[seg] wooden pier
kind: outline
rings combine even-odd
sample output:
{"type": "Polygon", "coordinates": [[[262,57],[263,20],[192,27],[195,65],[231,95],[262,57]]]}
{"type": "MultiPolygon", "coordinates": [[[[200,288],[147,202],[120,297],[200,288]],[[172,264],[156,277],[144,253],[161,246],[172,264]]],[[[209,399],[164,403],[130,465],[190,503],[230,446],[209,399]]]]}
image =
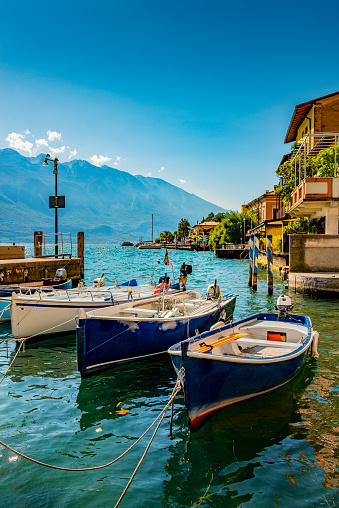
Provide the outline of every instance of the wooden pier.
{"type": "Polygon", "coordinates": [[[249,244],[224,244],[215,249],[214,250],[215,257],[219,258],[234,259],[247,259],[249,256],[249,244]]]}
{"type": "Polygon", "coordinates": [[[175,243],[167,244],[163,245],[168,249],[178,250],[191,251],[209,251],[209,246],[203,243],[199,242],[197,243],[191,243],[187,244],[175,243]]]}

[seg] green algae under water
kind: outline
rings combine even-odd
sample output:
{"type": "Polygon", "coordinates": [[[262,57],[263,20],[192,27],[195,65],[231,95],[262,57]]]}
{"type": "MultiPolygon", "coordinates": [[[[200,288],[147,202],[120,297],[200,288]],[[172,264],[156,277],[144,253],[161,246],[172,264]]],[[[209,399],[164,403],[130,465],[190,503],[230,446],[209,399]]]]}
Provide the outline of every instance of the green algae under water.
{"type": "MultiPolygon", "coordinates": [[[[169,412],[162,424],[133,482],[122,502],[121,507],[287,507],[339,507],[338,443],[339,429],[338,391],[339,343],[338,318],[339,300],[315,299],[291,292],[295,313],[308,314],[319,334],[319,360],[309,357],[300,374],[288,384],[270,393],[228,407],[214,414],[198,432],[191,434],[188,430],[182,392],[177,396],[174,409],[173,440],[169,439],[169,412]]],[[[24,353],[20,353],[0,387],[1,406],[0,439],[15,449],[40,461],[59,466],[74,468],[97,466],[109,462],[123,452],[153,421],[164,406],[175,384],[175,374],[169,357],[164,355],[156,359],[129,363],[82,381],[77,370],[75,336],[67,335],[27,345],[24,353]]],[[[0,448],[0,472],[1,476],[0,507],[103,507],[114,506],[139,460],[148,442],[148,435],[122,459],[105,469],[87,472],[66,472],[48,469],[25,460],[4,448],[0,448]]],[[[265,272],[259,272],[258,290],[255,294],[248,286],[248,263],[244,261],[215,259],[212,253],[171,251],[170,260],[178,270],[182,262],[193,265],[193,274],[189,276],[188,287],[204,293],[208,284],[217,279],[221,290],[238,294],[235,319],[262,310],[273,311],[277,296],[284,288],[284,283],[277,278],[274,285],[274,297],[267,296],[265,272]]],[[[133,275],[146,276],[141,281],[147,282],[157,259],[163,260],[164,251],[141,250],[103,245],[88,245],[85,254],[86,284],[105,272],[106,283],[114,283],[115,276],[120,282],[133,275]]],[[[0,371],[2,377],[15,353],[17,347],[10,342],[8,360],[4,343],[0,347],[0,371]]],[[[0,339],[11,336],[9,325],[0,326],[0,339]]]]}

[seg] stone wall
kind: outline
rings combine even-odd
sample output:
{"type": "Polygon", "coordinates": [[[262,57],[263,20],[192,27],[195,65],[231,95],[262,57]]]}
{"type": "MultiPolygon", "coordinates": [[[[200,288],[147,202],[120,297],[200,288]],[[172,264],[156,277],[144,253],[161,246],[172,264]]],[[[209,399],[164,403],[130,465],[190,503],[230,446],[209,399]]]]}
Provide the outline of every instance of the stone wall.
{"type": "Polygon", "coordinates": [[[23,246],[9,245],[11,246],[0,246],[0,260],[11,259],[21,259],[25,258],[25,247],[23,246]]]}
{"type": "Polygon", "coordinates": [[[289,235],[289,254],[290,272],[299,272],[303,273],[318,272],[339,272],[339,235],[316,235],[303,234],[299,235],[289,235]]]}

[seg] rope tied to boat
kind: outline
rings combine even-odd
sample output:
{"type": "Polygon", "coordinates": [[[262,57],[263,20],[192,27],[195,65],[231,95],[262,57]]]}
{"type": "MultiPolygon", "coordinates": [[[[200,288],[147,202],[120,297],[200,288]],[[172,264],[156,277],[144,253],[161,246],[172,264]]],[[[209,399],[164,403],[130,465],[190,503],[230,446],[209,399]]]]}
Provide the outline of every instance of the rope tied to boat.
{"type": "MultiPolygon", "coordinates": [[[[15,355],[7,369],[5,373],[0,381],[0,385],[4,379],[9,371],[19,353],[22,347],[24,353],[25,345],[25,340],[27,339],[22,339],[19,341],[16,342],[20,342],[20,345],[15,355]]],[[[8,342],[12,340],[9,339],[5,339],[7,350],[7,359],[8,357],[8,342]]]]}
{"type": "Polygon", "coordinates": [[[4,313],[8,310],[9,310],[10,306],[10,304],[9,304],[1,310],[0,315],[0,319],[1,319],[4,313]]]}
{"type": "MultiPolygon", "coordinates": [[[[183,367],[178,373],[176,382],[174,387],[165,406],[156,418],[137,440],[121,454],[111,461],[105,464],[97,466],[82,468],[69,468],[48,464],[23,454],[0,440],[0,445],[17,455],[29,461],[42,466],[58,470],[71,472],[90,471],[106,468],[116,462],[127,454],[150,430],[158,421],[158,423],[141,457],[128,482],[125,488],[117,502],[114,508],[118,506],[123,498],[132,482],[134,477],[137,472],[147,453],[164,418],[170,405],[173,405],[174,399],[181,389],[184,372],[183,367]]],[[[20,346],[16,354],[1,381],[0,380],[0,385],[9,370],[17,356],[25,340],[21,340],[20,346]]],[[[171,429],[172,427],[172,423],[173,413],[171,419],[171,429]]]]}

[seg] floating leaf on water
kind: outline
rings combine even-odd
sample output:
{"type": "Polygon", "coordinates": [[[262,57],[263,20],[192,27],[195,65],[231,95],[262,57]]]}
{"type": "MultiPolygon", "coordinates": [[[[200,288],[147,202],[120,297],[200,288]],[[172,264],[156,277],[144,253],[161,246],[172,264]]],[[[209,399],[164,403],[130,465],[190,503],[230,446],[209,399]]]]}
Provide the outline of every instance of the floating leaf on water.
{"type": "Polygon", "coordinates": [[[123,409],[119,410],[117,410],[116,413],[119,414],[125,414],[129,412],[129,410],[123,409]]]}

